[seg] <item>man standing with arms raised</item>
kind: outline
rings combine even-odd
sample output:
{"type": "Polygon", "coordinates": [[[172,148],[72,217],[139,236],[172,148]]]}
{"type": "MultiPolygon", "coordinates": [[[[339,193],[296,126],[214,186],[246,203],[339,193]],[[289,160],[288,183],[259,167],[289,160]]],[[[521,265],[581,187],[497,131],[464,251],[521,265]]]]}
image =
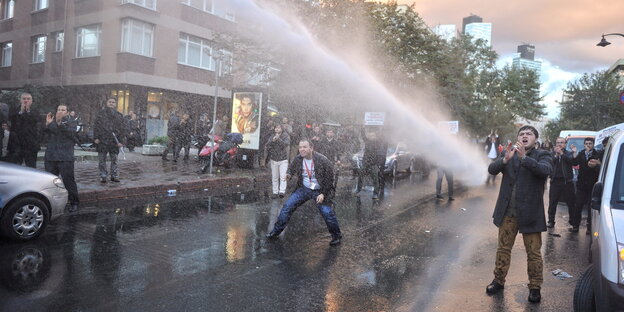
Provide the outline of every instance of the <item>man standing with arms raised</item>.
{"type": "Polygon", "coordinates": [[[540,288],[543,282],[543,260],[541,254],[542,237],[540,233],[546,231],[546,225],[543,198],[545,182],[552,169],[552,156],[546,150],[539,150],[534,147],[539,136],[538,132],[533,126],[524,126],[519,129],[515,145],[509,144],[500,157],[489,165],[488,172],[493,175],[503,172],[503,176],[498,197],[493,215],[493,222],[499,229],[494,275],[494,280],[486,288],[486,292],[491,295],[504,289],[505,279],[509,269],[511,260],[511,250],[518,232],[522,233],[524,243],[527,255],[527,269],[529,280],[528,286],[529,290],[528,300],[535,303],[541,300],[540,288]]]}
{"type": "Polygon", "coordinates": [[[299,154],[290,165],[288,169],[287,179],[294,175],[298,176],[297,188],[288,199],[281,210],[273,229],[265,237],[272,239],[277,238],[285,228],[291,216],[297,208],[309,200],[314,199],[319,210],[324,219],[332,238],[330,245],[336,245],[340,243],[342,236],[335,213],[332,207],[332,200],[335,191],[333,181],[334,177],[332,164],[326,157],[321,154],[314,152],[312,143],[307,139],[302,139],[299,143],[299,154]]]}
{"type": "Polygon", "coordinates": [[[554,228],[556,213],[558,203],[561,199],[568,205],[569,221],[570,225],[573,225],[574,217],[575,197],[574,199],[575,193],[573,181],[573,169],[572,171],[573,156],[571,152],[565,150],[566,144],[564,137],[557,137],[553,153],[553,171],[551,174],[551,178],[549,190],[548,224],[547,225],[548,228],[554,228]]]}
{"type": "Polygon", "coordinates": [[[10,161],[19,165],[23,163],[29,167],[36,168],[37,153],[40,148],[40,123],[40,118],[37,110],[32,108],[33,99],[31,93],[23,92],[20,96],[20,110],[10,114],[10,129],[11,133],[7,149],[9,152],[8,157],[10,161]]]}

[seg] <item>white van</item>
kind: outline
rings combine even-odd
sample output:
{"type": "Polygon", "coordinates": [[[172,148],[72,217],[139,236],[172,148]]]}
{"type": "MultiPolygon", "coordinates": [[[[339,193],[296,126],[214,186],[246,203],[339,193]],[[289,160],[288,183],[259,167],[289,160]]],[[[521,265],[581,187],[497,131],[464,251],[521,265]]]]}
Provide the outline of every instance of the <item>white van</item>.
{"type": "MultiPolygon", "coordinates": [[[[585,138],[590,137],[595,138],[597,134],[597,131],[575,130],[562,130],[558,136],[565,138],[566,140],[566,150],[571,151],[570,147],[573,143],[580,151],[584,148],[584,142],[585,138]]],[[[599,142],[595,142],[596,144],[599,142]]]]}
{"type": "Polygon", "coordinates": [[[589,254],[590,264],[577,283],[574,295],[574,311],[624,311],[624,133],[620,131],[612,136],[608,141],[602,161],[599,178],[594,187],[592,192],[590,213],[592,218],[591,226],[592,232],[589,254]]]}

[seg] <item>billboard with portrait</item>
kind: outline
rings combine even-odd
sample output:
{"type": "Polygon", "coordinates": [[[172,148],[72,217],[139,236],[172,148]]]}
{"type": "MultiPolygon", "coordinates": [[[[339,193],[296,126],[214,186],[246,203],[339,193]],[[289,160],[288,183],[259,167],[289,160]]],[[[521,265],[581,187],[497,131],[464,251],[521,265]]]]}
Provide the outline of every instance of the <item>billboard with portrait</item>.
{"type": "Polygon", "coordinates": [[[259,150],[260,138],[260,128],[262,104],[262,92],[233,92],[232,120],[231,133],[243,133],[243,143],[239,146],[242,148],[259,150]]]}

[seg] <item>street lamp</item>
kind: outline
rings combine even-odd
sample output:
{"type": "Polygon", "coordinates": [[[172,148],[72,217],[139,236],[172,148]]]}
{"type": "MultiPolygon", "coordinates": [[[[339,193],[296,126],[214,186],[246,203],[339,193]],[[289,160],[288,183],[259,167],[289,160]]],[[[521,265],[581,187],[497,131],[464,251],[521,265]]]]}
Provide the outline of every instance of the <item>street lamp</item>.
{"type": "MultiPolygon", "coordinates": [[[[221,51],[213,49],[213,57],[215,61],[215,89],[214,94],[213,113],[212,126],[214,130],[216,123],[216,114],[218,98],[218,84],[219,74],[221,62],[221,51]]],[[[213,131],[212,144],[212,151],[210,156],[209,175],[213,175],[213,162],[214,156],[216,152],[215,147],[216,142],[214,133],[213,131]]]]}
{"type": "Polygon", "coordinates": [[[605,47],[611,44],[611,43],[606,40],[605,37],[605,36],[609,36],[616,35],[624,37],[624,34],[618,33],[612,33],[608,34],[603,34],[602,37],[601,41],[597,44],[596,45],[601,47],[605,47]]]}

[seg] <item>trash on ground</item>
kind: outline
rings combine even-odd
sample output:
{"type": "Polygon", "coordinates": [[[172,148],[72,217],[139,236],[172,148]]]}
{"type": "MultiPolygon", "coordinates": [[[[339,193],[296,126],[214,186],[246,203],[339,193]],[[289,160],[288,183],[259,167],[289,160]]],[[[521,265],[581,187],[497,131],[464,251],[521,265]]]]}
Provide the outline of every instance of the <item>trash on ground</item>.
{"type": "Polygon", "coordinates": [[[549,233],[550,236],[559,237],[561,237],[561,235],[557,233],[549,233]]]}
{"type": "Polygon", "coordinates": [[[430,233],[432,231],[429,230],[425,230],[426,233],[430,233]]]}
{"type": "Polygon", "coordinates": [[[557,269],[553,271],[552,270],[552,274],[561,280],[565,280],[563,279],[568,278],[574,277],[561,269],[557,269]]]}
{"type": "Polygon", "coordinates": [[[467,211],[467,209],[465,208],[461,208],[462,211],[467,211]]]}

